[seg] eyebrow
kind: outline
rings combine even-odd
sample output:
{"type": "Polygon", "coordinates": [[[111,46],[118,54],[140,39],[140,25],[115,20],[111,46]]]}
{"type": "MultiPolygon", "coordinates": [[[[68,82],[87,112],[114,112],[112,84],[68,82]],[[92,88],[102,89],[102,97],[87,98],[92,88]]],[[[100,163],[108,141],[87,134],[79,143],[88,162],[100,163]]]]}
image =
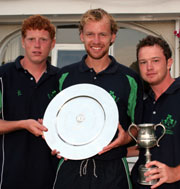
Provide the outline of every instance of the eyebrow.
{"type": "MultiPolygon", "coordinates": [[[[155,57],[149,58],[151,59],[162,58],[157,56],[155,57]]],[[[144,60],[148,60],[144,58],[141,59],[137,60],[139,61],[144,60]]]]}

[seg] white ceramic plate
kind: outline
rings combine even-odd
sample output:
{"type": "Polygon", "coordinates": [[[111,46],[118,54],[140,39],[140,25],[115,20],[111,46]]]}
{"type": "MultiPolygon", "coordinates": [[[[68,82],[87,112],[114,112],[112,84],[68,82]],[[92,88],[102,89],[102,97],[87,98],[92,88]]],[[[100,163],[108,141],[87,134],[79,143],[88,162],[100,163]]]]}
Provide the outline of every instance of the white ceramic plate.
{"type": "Polygon", "coordinates": [[[68,159],[76,160],[85,159],[94,156],[110,143],[115,134],[117,130],[119,119],[117,106],[114,100],[110,94],[102,88],[95,85],[89,84],[79,84],[71,86],[65,89],[55,96],[48,106],[45,112],[43,120],[43,124],[48,128],[48,132],[44,132],[45,139],[50,148],[53,150],[55,149],[60,152],[60,155],[68,159]]]}

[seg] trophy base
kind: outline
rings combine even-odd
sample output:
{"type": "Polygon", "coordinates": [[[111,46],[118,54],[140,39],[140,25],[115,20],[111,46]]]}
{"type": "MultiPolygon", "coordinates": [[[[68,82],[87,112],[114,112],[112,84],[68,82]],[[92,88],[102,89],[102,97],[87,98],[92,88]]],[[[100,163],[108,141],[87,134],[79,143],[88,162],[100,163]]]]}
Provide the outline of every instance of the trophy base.
{"type": "Polygon", "coordinates": [[[156,179],[152,180],[148,182],[146,180],[147,176],[146,178],[144,175],[145,172],[150,170],[154,168],[147,168],[143,165],[140,165],[138,169],[139,176],[138,179],[138,183],[142,185],[152,185],[156,184],[158,180],[156,179]]]}

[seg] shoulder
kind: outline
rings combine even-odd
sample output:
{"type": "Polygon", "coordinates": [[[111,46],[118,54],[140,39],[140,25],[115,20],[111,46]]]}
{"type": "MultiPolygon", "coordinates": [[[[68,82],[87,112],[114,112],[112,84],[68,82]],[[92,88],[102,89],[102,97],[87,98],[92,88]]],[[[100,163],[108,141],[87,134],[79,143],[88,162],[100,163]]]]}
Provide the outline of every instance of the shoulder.
{"type": "Polygon", "coordinates": [[[130,68],[122,64],[118,63],[117,62],[118,66],[118,71],[119,73],[124,75],[125,76],[130,78],[134,78],[136,80],[141,80],[140,77],[140,76],[137,72],[130,68]]]}
{"type": "Polygon", "coordinates": [[[73,75],[71,74],[76,74],[74,75],[78,74],[78,67],[79,63],[75,63],[68,65],[61,68],[59,70],[57,74],[58,79],[62,78],[66,78],[69,74],[73,75]]]}
{"type": "Polygon", "coordinates": [[[137,87],[139,91],[142,91],[143,89],[143,85],[142,80],[139,74],[135,71],[125,65],[121,64],[117,62],[114,63],[117,65],[117,75],[118,75],[122,78],[124,78],[124,84],[125,82],[127,83],[132,87],[130,88],[137,89],[137,87]]]}
{"type": "Polygon", "coordinates": [[[60,73],[64,73],[69,72],[76,71],[80,64],[80,62],[76,62],[78,63],[73,63],[69,65],[65,66],[60,69],[60,73]]]}
{"type": "Polygon", "coordinates": [[[129,67],[116,61],[116,59],[112,56],[110,56],[110,57],[112,61],[118,68],[119,69],[117,69],[119,73],[120,71],[120,73],[125,75],[129,75],[133,77],[139,77],[139,75],[136,71],[129,67]]]}
{"type": "Polygon", "coordinates": [[[14,70],[15,66],[15,62],[10,62],[5,64],[1,66],[0,67],[0,76],[4,76],[2,75],[9,73],[9,71],[14,70]]]}
{"type": "Polygon", "coordinates": [[[16,71],[17,70],[21,67],[20,64],[20,60],[24,57],[22,56],[18,56],[15,60],[2,65],[1,67],[0,65],[0,76],[2,76],[2,74],[11,74],[11,73],[16,71]]]}
{"type": "Polygon", "coordinates": [[[82,68],[84,71],[85,60],[87,56],[88,55],[84,55],[81,60],[80,60],[77,62],[71,63],[68,65],[61,68],[61,72],[63,73],[66,72],[71,72],[76,73],[80,71],[82,71],[82,68]]]}
{"type": "Polygon", "coordinates": [[[49,65],[49,70],[52,71],[50,72],[55,74],[58,73],[60,70],[60,68],[52,65],[49,65]]]}
{"type": "Polygon", "coordinates": [[[175,82],[178,83],[180,83],[180,77],[176,77],[178,78],[175,78],[175,82]]]}
{"type": "Polygon", "coordinates": [[[175,78],[175,80],[170,86],[167,91],[172,91],[170,92],[175,91],[176,91],[176,92],[180,90],[180,77],[176,77],[178,78],[175,78]]]}

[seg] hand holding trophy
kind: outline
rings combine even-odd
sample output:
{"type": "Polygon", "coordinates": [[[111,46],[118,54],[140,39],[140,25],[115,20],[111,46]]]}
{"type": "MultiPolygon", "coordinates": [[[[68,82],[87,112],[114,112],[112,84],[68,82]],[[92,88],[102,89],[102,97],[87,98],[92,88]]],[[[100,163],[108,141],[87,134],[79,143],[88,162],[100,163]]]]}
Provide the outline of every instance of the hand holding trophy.
{"type": "MultiPolygon", "coordinates": [[[[159,124],[147,123],[137,125],[133,123],[133,124],[130,125],[128,131],[129,135],[135,140],[139,147],[144,148],[145,148],[146,153],[145,151],[146,163],[147,163],[151,161],[151,157],[150,148],[155,147],[155,146],[159,147],[159,143],[160,139],[164,136],[166,130],[164,126],[160,122],[159,124]],[[162,127],[163,131],[161,136],[157,139],[155,133],[155,131],[158,126],[162,127]],[[136,130],[137,128],[138,134],[137,139],[132,135],[131,130],[133,126],[136,130]]],[[[156,180],[152,180],[148,182],[147,183],[146,178],[144,175],[145,172],[154,168],[146,168],[145,165],[140,165],[138,169],[139,174],[138,183],[144,185],[153,185],[158,181],[156,180]]]]}

